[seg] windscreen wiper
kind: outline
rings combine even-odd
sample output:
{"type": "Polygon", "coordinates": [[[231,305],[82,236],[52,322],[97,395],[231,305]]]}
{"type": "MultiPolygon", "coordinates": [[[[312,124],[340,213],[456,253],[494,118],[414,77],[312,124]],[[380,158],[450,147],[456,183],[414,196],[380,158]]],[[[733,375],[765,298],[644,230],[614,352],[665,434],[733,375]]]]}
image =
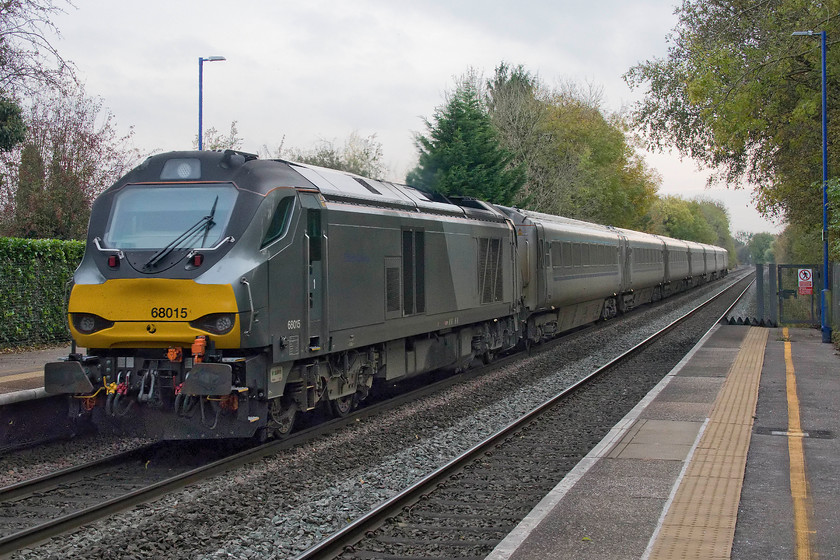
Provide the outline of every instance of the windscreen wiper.
{"type": "Polygon", "coordinates": [[[183,242],[193,237],[204,229],[204,243],[210,230],[215,224],[213,220],[215,213],[219,197],[217,195],[210,214],[203,217],[197,222],[157,252],[145,263],[143,268],[148,270],[155,267],[161,261],[165,258],[179,245],[183,242]]]}
{"type": "Polygon", "coordinates": [[[206,226],[204,231],[204,235],[201,246],[206,246],[207,238],[210,230],[214,224],[213,219],[216,209],[219,197],[217,195],[212,206],[210,216],[209,214],[210,221],[206,223],[206,226]]]}

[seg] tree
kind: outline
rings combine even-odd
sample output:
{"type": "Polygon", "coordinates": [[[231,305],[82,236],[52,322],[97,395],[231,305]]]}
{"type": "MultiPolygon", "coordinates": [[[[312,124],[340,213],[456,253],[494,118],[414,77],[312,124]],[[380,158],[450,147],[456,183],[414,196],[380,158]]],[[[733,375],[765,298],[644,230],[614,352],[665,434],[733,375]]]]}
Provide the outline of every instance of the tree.
{"type": "Polygon", "coordinates": [[[20,107],[10,99],[4,99],[0,98],[0,152],[9,152],[18,144],[23,141],[26,130],[22,116],[22,111],[20,107]]]}
{"type": "Polygon", "coordinates": [[[46,36],[50,34],[58,35],[58,31],[51,18],[62,11],[52,0],[16,0],[12,1],[0,1],[0,153],[8,152],[23,141],[25,130],[19,97],[28,97],[44,89],[56,89],[67,91],[67,85],[75,82],[72,64],[64,60],[46,36]]]}
{"type": "Polygon", "coordinates": [[[645,229],[647,212],[654,200],[659,180],[636,153],[636,145],[624,120],[619,115],[605,115],[600,108],[601,93],[598,88],[583,89],[569,83],[552,92],[522,66],[511,67],[502,62],[487,85],[487,104],[493,124],[499,129],[504,146],[514,154],[514,161],[527,169],[527,181],[516,198],[516,204],[530,209],[629,228],[645,229]]]}
{"type": "MultiPolygon", "coordinates": [[[[239,150],[243,143],[243,139],[238,136],[237,121],[232,121],[228,135],[224,137],[214,126],[208,129],[203,133],[202,149],[212,151],[235,150],[239,150]]],[[[198,150],[198,135],[196,135],[193,141],[193,148],[198,150]]]]}
{"type": "Polygon", "coordinates": [[[730,231],[730,226],[729,213],[723,203],[704,197],[698,197],[691,201],[692,208],[702,216],[704,221],[710,226],[716,237],[712,244],[727,249],[731,256],[735,257],[735,244],[730,231]]]}
{"type": "Polygon", "coordinates": [[[675,238],[709,244],[718,244],[718,235],[712,227],[706,220],[703,214],[699,209],[700,204],[695,201],[688,201],[676,196],[666,196],[656,200],[651,209],[651,232],[675,238]]]}
{"type": "MultiPolygon", "coordinates": [[[[821,220],[821,199],[819,195],[821,146],[820,123],[820,43],[812,39],[791,36],[791,31],[826,30],[830,38],[839,36],[840,18],[830,16],[838,10],[823,3],[782,0],[749,3],[738,0],[685,0],[677,11],[679,17],[666,58],[649,60],[632,68],[624,77],[632,87],[645,86],[648,92],[634,110],[635,122],[643,129],[651,148],[676,147],[681,153],[716,171],[711,180],[721,180],[737,188],[747,181],[756,187],[758,209],[766,215],[785,218],[788,222],[798,224],[802,231],[819,227],[821,220]]],[[[840,97],[835,86],[840,70],[840,59],[835,49],[829,53],[828,64],[830,138],[836,138],[840,125],[840,97]]],[[[835,169],[839,157],[836,150],[830,151],[831,167],[835,169]]]]}
{"type": "Polygon", "coordinates": [[[743,264],[748,265],[753,264],[749,252],[747,245],[747,243],[752,235],[750,232],[740,231],[733,236],[736,260],[733,264],[730,258],[730,265],[739,264],[743,264]]]}
{"type": "Polygon", "coordinates": [[[530,73],[521,65],[511,67],[503,62],[496,68],[494,76],[486,82],[485,102],[493,125],[499,132],[501,142],[513,155],[512,164],[525,166],[527,180],[517,194],[516,205],[536,209],[544,206],[544,181],[538,161],[543,137],[541,133],[548,105],[539,98],[543,95],[542,87],[537,76],[530,73]]]}
{"type": "Polygon", "coordinates": [[[769,233],[757,233],[751,236],[748,245],[749,252],[752,262],[756,264],[765,264],[774,262],[774,257],[772,249],[776,237],[769,233]]]}
{"type": "Polygon", "coordinates": [[[103,109],[101,100],[88,97],[81,91],[72,96],[52,95],[35,98],[26,118],[27,132],[21,147],[3,156],[3,165],[0,169],[0,202],[4,214],[12,217],[4,225],[4,235],[69,239],[83,237],[87,227],[91,200],[126,172],[140,155],[129,144],[133,131],[123,137],[117,134],[113,114],[103,109]]]}
{"type": "Polygon", "coordinates": [[[419,162],[417,167],[408,173],[406,180],[408,184],[450,195],[473,197],[500,204],[511,204],[526,178],[524,166],[513,164],[514,155],[502,146],[500,138],[484,105],[475,79],[466,78],[459,81],[454,92],[448,93],[444,104],[435,110],[434,123],[424,120],[428,133],[427,137],[418,133],[414,140],[419,152],[419,162]]]}
{"type": "Polygon", "coordinates": [[[72,64],[62,57],[46,35],[60,36],[52,18],[63,11],[54,0],[0,0],[0,94],[7,96],[19,95],[30,96],[46,89],[56,89],[66,92],[68,87],[76,83],[72,64]]]}
{"type": "Polygon", "coordinates": [[[380,179],[384,176],[383,152],[381,143],[377,141],[375,134],[362,138],[357,131],[353,131],[344,142],[342,146],[338,146],[336,141],[321,140],[314,148],[307,150],[294,148],[284,149],[283,140],[273,154],[264,146],[264,151],[271,157],[282,159],[288,159],[302,163],[339,170],[374,179],[380,179]]]}
{"type": "Polygon", "coordinates": [[[45,184],[46,170],[43,157],[37,147],[31,143],[24,146],[20,155],[20,161],[18,166],[17,187],[14,199],[14,209],[11,227],[9,231],[16,237],[35,237],[39,231],[48,229],[47,222],[49,218],[44,194],[46,190],[45,184]]]}

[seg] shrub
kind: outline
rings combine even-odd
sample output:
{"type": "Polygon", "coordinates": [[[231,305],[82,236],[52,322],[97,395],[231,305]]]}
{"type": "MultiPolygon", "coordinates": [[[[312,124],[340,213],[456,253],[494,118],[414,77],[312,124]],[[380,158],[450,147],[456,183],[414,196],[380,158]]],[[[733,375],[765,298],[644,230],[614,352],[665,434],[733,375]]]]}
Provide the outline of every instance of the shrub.
{"type": "Polygon", "coordinates": [[[70,334],[67,326],[66,311],[69,282],[84,253],[84,242],[72,241],[35,239],[0,238],[0,319],[0,348],[9,348],[66,342],[70,340],[70,334]]]}

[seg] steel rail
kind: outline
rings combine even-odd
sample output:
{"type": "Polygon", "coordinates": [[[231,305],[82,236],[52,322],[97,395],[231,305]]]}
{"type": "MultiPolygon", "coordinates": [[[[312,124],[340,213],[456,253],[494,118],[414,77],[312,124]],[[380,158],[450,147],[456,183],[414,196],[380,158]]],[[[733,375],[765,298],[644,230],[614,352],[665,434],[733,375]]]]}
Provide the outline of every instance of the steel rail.
{"type": "Polygon", "coordinates": [[[64,468],[57,471],[19,482],[0,488],[0,504],[52,488],[59,485],[74,481],[85,476],[90,472],[102,470],[111,465],[130,460],[144,453],[154,451],[156,444],[149,444],[132,450],[122,452],[85,463],[64,468]]]}
{"type": "MultiPolygon", "coordinates": [[[[438,469],[357,519],[329,537],[297,556],[294,560],[310,560],[332,558],[344,552],[345,548],[351,546],[363,538],[365,534],[375,529],[404,508],[413,505],[425,494],[442,482],[461,471],[469,464],[506,439],[536,418],[611,368],[635,355],[701,310],[737,286],[737,282],[697,306],[662,329],[603,365],[575,383],[476,445],[438,469]]],[[[721,322],[750,288],[752,281],[738,296],[733,304],[715,321],[715,325],[721,322]]]]}

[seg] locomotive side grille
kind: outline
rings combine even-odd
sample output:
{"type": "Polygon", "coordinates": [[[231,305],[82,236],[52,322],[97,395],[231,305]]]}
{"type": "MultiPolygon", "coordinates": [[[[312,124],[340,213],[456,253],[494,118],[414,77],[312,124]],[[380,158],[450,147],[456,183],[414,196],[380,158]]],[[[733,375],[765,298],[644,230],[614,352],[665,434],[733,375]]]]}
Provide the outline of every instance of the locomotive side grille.
{"type": "Polygon", "coordinates": [[[494,268],[493,301],[503,301],[503,282],[501,250],[501,239],[493,239],[491,242],[492,251],[495,257],[494,268]]]}
{"type": "Polygon", "coordinates": [[[397,312],[401,310],[400,301],[400,269],[397,267],[388,267],[386,270],[386,306],[387,312],[397,312]]]}

